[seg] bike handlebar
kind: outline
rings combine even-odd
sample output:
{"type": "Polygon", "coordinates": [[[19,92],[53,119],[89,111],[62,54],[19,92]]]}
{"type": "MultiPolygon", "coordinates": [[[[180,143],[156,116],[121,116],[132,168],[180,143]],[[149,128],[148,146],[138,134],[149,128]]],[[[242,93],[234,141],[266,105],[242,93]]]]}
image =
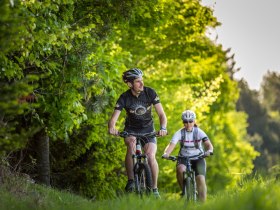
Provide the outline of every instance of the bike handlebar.
{"type": "MultiPolygon", "coordinates": [[[[204,152],[197,155],[191,156],[179,156],[181,155],[175,156],[170,156],[166,157],[162,156],[163,160],[164,159],[175,161],[179,158],[189,158],[190,160],[198,158],[198,159],[208,157],[204,154],[206,153],[204,152]]],[[[210,152],[210,155],[213,155],[213,152],[210,152]]]]}
{"type": "Polygon", "coordinates": [[[124,138],[131,135],[136,137],[139,138],[146,138],[148,137],[151,138],[160,136],[158,135],[158,131],[157,133],[156,131],[151,133],[143,134],[130,133],[125,131],[122,131],[118,133],[118,135],[124,138]]]}
{"type": "Polygon", "coordinates": [[[164,159],[175,161],[177,160],[177,156],[172,156],[166,157],[162,156],[163,160],[164,159]]]}

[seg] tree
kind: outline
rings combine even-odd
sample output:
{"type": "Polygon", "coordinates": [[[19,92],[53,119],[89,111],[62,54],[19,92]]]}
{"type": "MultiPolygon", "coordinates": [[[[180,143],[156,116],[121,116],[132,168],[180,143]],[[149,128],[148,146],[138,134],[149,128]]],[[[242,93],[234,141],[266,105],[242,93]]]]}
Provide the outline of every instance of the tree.
{"type": "Polygon", "coordinates": [[[266,109],[268,114],[267,118],[267,131],[264,135],[264,146],[267,150],[269,158],[267,159],[268,161],[267,168],[275,167],[279,163],[280,157],[279,153],[280,149],[280,134],[279,130],[280,122],[280,100],[278,96],[280,92],[280,74],[272,71],[268,71],[264,76],[262,82],[260,92],[260,102],[265,109],[266,109]]]}
{"type": "Polygon", "coordinates": [[[271,112],[275,111],[279,113],[280,111],[280,100],[278,96],[279,96],[280,92],[280,74],[276,72],[270,71],[268,71],[264,76],[262,81],[260,93],[261,95],[261,102],[265,108],[266,107],[271,112]]]}
{"type": "MultiPolygon", "coordinates": [[[[276,90],[269,85],[268,80],[265,82],[263,82],[262,89],[264,89],[258,92],[254,90],[250,90],[247,83],[242,79],[239,83],[240,93],[240,97],[237,103],[237,110],[246,112],[248,116],[247,124],[248,123],[247,131],[250,137],[250,141],[257,151],[259,151],[261,155],[254,160],[255,167],[255,171],[264,171],[265,173],[277,163],[279,159],[278,152],[280,148],[279,145],[279,119],[272,116],[277,116],[270,113],[274,112],[268,109],[270,106],[268,104],[274,103],[272,98],[276,90]],[[264,95],[265,89],[268,93],[269,91],[268,96],[264,95]]],[[[268,79],[269,76],[265,76],[264,78],[268,79]]],[[[273,76],[274,81],[275,76],[273,76]]]]}
{"type": "MultiPolygon", "coordinates": [[[[234,72],[234,64],[228,65],[230,59],[227,55],[228,51],[223,51],[221,45],[216,45],[204,35],[208,26],[216,26],[219,24],[212,15],[212,11],[208,8],[203,7],[196,1],[187,2],[183,1],[166,1],[157,5],[159,13],[155,13],[144,11],[147,15],[142,17],[142,21],[137,23],[131,22],[126,32],[122,33],[123,37],[120,44],[123,48],[132,52],[133,58],[127,65],[136,66],[144,69],[145,79],[146,84],[156,88],[159,94],[168,118],[168,129],[169,133],[173,133],[182,126],[180,118],[182,111],[186,109],[192,109],[197,112],[199,121],[212,139],[217,152],[215,156],[213,157],[214,161],[209,160],[209,167],[214,170],[219,162],[219,171],[215,171],[215,176],[209,176],[210,188],[216,190],[233,185],[238,179],[229,173],[249,174],[253,168],[252,160],[258,155],[246,138],[245,128],[247,127],[245,114],[235,113],[235,104],[238,97],[237,84],[231,79],[234,72]],[[148,29],[145,26],[151,18],[153,27],[148,29]],[[239,157],[248,153],[248,159],[244,159],[237,161],[239,157]],[[238,119],[240,124],[237,128],[233,122],[238,119]],[[230,158],[222,158],[227,155],[230,158]],[[215,182],[219,179],[219,183],[215,182]]],[[[176,183],[174,175],[170,172],[174,166],[170,163],[162,163],[160,160],[159,164],[164,167],[163,171],[164,177],[162,185],[171,187],[176,183]]],[[[162,144],[163,140],[159,140],[159,151],[163,151],[166,144],[162,144]]]]}
{"type": "MultiPolygon", "coordinates": [[[[25,150],[29,151],[26,156],[39,161],[38,150],[42,156],[49,149],[42,146],[50,145],[51,185],[60,188],[66,188],[91,198],[101,199],[115,196],[111,189],[121,189],[125,182],[122,164],[125,148],[121,141],[107,135],[107,123],[118,94],[125,90],[121,78],[121,73],[132,66],[138,66],[145,71],[147,85],[151,85],[157,90],[166,109],[169,121],[169,131],[174,132],[181,125],[178,117],[185,108],[192,108],[197,112],[200,119],[219,152],[214,158],[221,163],[222,170],[215,172],[220,181],[220,186],[216,185],[216,189],[230,185],[236,180],[227,173],[232,163],[236,170],[243,170],[243,166],[247,165],[245,172],[249,173],[252,167],[251,163],[256,155],[248,144],[243,141],[244,116],[234,112],[234,105],[237,98],[236,84],[233,80],[226,63],[228,59],[221,46],[214,43],[205,36],[206,28],[219,25],[211,9],[200,5],[197,0],[189,1],[141,1],[137,0],[121,1],[88,1],[74,0],[54,2],[50,0],[42,1],[19,1],[12,8],[6,0],[4,15],[1,19],[1,31],[10,26],[10,39],[6,39],[12,44],[4,44],[5,38],[1,36],[1,46],[6,48],[0,52],[0,61],[4,71],[0,72],[0,83],[4,101],[0,102],[2,124],[0,136],[1,151],[5,153],[25,150]],[[242,120],[241,126],[235,127],[231,119],[235,119],[235,113],[242,120]],[[228,163],[223,158],[224,150],[233,157],[228,163]],[[32,143],[44,139],[40,148],[35,148],[32,143]],[[236,161],[239,156],[247,154],[247,160],[236,161]],[[230,139],[231,143],[220,140],[216,136],[222,139],[230,139]],[[17,30],[18,24],[23,28],[17,30]]],[[[23,171],[33,175],[38,172],[31,169],[22,168],[23,171]]],[[[48,168],[42,167],[42,178],[46,173],[48,168]]],[[[210,162],[209,166],[214,168],[215,162],[210,162]]],[[[159,149],[163,149],[163,144],[159,143],[159,149]]],[[[118,127],[122,126],[123,121],[120,121],[118,127]]],[[[170,176],[165,179],[176,179],[170,176]]],[[[216,182],[214,178],[209,182],[216,182]]]]}

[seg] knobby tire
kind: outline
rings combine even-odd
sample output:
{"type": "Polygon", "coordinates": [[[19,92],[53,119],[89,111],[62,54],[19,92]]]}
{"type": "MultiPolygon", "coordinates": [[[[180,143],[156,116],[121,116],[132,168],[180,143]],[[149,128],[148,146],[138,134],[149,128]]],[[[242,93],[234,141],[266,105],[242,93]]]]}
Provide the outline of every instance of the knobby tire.
{"type": "Polygon", "coordinates": [[[198,197],[197,192],[197,188],[195,176],[195,174],[193,171],[192,178],[192,187],[193,197],[193,201],[196,202],[197,200],[197,195],[198,197]]]}
{"type": "Polygon", "coordinates": [[[183,186],[182,193],[185,198],[187,203],[191,202],[195,202],[196,200],[196,191],[195,180],[192,179],[195,179],[188,176],[186,175],[188,174],[184,174],[183,186]]]}
{"type": "Polygon", "coordinates": [[[193,196],[192,188],[193,190],[192,185],[192,181],[190,177],[187,177],[186,180],[186,185],[187,197],[187,201],[191,201],[193,196]]]}
{"type": "Polygon", "coordinates": [[[147,194],[147,195],[151,193],[152,185],[152,176],[150,168],[148,164],[146,163],[139,163],[138,167],[137,172],[135,175],[135,179],[136,191],[138,193],[142,196],[142,195],[147,194]]]}

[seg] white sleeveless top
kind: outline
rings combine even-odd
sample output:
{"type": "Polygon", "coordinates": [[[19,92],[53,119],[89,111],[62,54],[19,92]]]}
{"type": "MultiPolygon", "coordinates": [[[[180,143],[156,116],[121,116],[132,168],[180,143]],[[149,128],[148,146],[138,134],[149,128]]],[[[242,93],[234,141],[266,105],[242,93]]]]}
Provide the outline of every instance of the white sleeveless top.
{"type": "MultiPolygon", "coordinates": [[[[199,128],[197,128],[198,132],[197,133],[197,139],[193,139],[194,135],[193,133],[194,129],[193,128],[191,132],[186,131],[185,134],[184,146],[181,150],[181,154],[180,155],[186,156],[190,156],[197,155],[203,151],[202,142],[202,141],[207,139],[208,141],[208,137],[204,131],[199,128]],[[195,141],[197,141],[199,148],[196,148],[195,145],[195,141]]],[[[177,130],[179,131],[176,131],[172,138],[170,142],[176,144],[179,142],[181,145],[181,129],[177,130]]]]}

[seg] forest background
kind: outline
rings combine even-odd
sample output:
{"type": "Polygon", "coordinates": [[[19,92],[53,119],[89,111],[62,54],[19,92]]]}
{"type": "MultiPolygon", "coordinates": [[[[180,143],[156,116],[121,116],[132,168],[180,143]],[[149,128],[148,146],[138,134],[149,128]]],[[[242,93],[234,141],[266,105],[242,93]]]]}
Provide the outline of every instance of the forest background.
{"type": "MultiPolygon", "coordinates": [[[[107,124],[119,94],[127,89],[121,78],[122,72],[132,67],[143,69],[145,85],[153,87],[159,95],[167,116],[169,137],[158,138],[159,188],[179,191],[175,177],[174,164],[160,159],[161,154],[175,131],[182,127],[180,116],[185,109],[193,109],[197,114],[198,124],[209,136],[215,148],[215,155],[207,160],[208,177],[207,182],[210,193],[233,187],[241,177],[254,173],[261,173],[265,175],[279,175],[280,125],[279,105],[280,75],[270,71],[264,78],[260,92],[250,90],[245,80],[235,81],[234,74],[239,70],[235,68],[234,55],[228,50],[224,51],[221,46],[206,36],[207,29],[216,27],[220,24],[210,8],[201,5],[200,0],[166,0],[162,1],[118,0],[90,1],[72,0],[42,1],[27,0],[23,1],[3,0],[0,9],[0,64],[0,141],[1,169],[8,166],[9,170],[27,174],[37,182],[61,189],[66,189],[89,198],[104,199],[116,196],[124,187],[126,179],[123,163],[126,149],[121,139],[108,135],[107,124]]],[[[124,112],[117,128],[123,129],[124,112]]],[[[160,127],[155,114],[156,129],[160,127]]]]}

